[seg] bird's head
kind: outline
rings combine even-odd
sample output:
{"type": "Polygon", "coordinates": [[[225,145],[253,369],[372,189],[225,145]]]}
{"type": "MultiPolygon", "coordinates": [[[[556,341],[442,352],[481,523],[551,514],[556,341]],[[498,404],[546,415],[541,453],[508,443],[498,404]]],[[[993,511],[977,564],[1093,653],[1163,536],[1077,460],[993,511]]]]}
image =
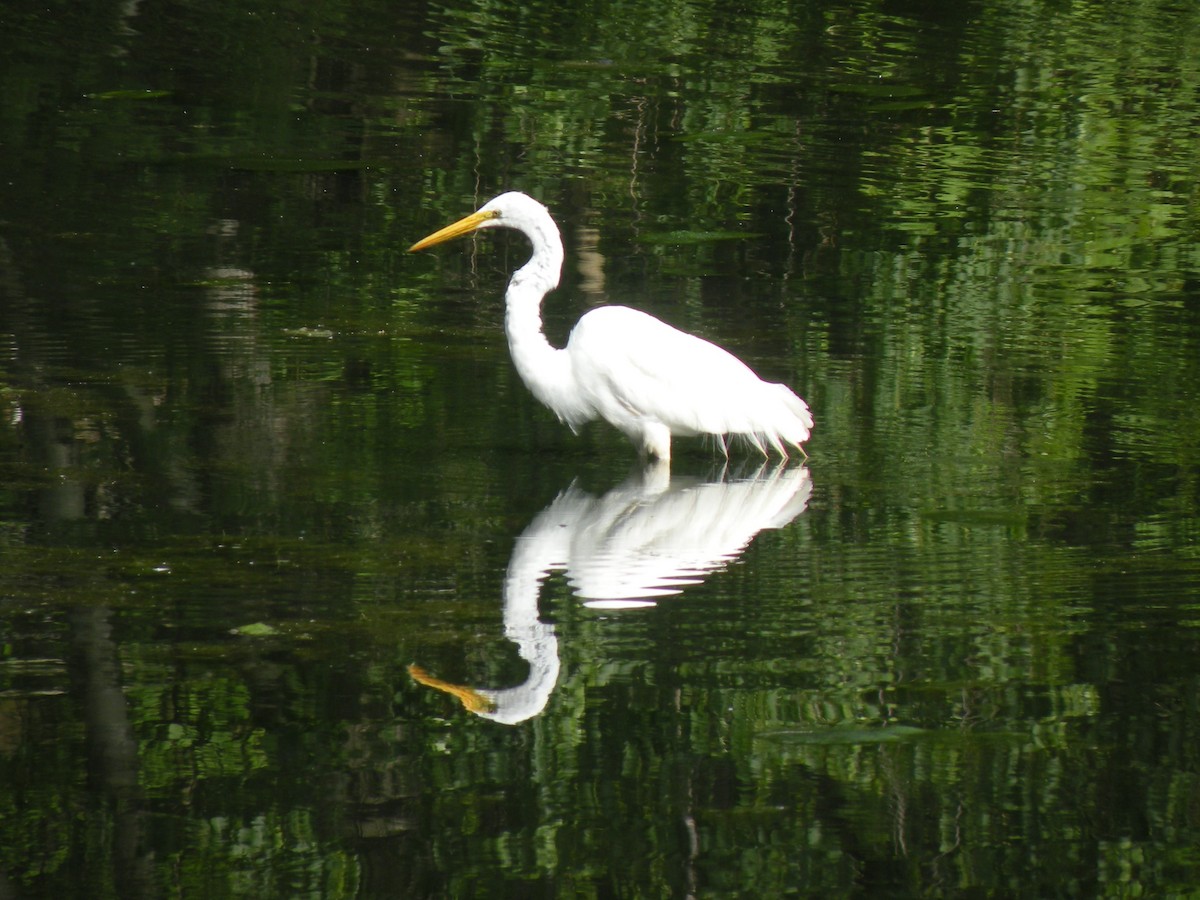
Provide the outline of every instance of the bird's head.
{"type": "Polygon", "coordinates": [[[429,235],[411,246],[408,252],[414,252],[485,228],[506,227],[530,233],[532,228],[552,220],[546,207],[524,193],[513,191],[495,197],[475,212],[429,235]]]}

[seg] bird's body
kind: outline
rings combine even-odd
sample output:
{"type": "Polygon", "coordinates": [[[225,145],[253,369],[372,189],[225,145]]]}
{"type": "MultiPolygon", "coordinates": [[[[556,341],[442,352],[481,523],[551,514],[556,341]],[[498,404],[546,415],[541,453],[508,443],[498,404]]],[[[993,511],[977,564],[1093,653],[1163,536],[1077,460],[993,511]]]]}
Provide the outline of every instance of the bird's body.
{"type": "Polygon", "coordinates": [[[509,192],[496,197],[477,212],[421,240],[409,250],[417,250],[484,227],[507,227],[523,232],[533,245],[530,260],[512,276],[506,294],[506,333],[515,368],[533,394],[574,430],[592,419],[603,418],[626,435],[645,454],[669,461],[672,436],[712,435],[726,452],[726,435],[742,436],[767,456],[771,447],[786,459],[789,445],[803,452],[802,444],[809,436],[813,420],[806,404],[785,385],[764,382],[746,365],[721,347],[679,330],[642,311],[620,306],[599,307],[583,315],[572,331],[565,348],[553,348],[542,331],[541,304],[545,295],[558,286],[564,252],[557,226],[544,206],[521,192],[509,192]]]}

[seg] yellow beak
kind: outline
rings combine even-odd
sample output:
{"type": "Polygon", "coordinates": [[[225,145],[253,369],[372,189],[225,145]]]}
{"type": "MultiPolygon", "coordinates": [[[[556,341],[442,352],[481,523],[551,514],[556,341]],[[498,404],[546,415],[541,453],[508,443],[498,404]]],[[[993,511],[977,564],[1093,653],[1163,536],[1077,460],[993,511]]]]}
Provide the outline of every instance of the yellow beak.
{"type": "Polygon", "coordinates": [[[431,234],[417,242],[409,248],[409,252],[414,252],[469,233],[477,229],[485,222],[496,217],[498,213],[493,210],[488,211],[477,211],[431,234]]]}
{"type": "Polygon", "coordinates": [[[420,684],[434,688],[457,698],[468,711],[475,713],[486,713],[494,711],[494,705],[493,701],[467,686],[456,685],[431,676],[419,666],[413,664],[408,667],[408,672],[413,679],[420,684]]]}

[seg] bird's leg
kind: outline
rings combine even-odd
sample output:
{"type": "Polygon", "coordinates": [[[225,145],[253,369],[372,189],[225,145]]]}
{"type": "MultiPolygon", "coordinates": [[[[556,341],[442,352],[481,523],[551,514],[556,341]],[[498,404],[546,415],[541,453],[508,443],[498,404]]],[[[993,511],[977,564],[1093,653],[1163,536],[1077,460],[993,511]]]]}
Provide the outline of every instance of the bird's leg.
{"type": "Polygon", "coordinates": [[[671,434],[669,428],[660,422],[643,420],[641,429],[640,442],[642,452],[669,464],[671,456],[671,434]]]}

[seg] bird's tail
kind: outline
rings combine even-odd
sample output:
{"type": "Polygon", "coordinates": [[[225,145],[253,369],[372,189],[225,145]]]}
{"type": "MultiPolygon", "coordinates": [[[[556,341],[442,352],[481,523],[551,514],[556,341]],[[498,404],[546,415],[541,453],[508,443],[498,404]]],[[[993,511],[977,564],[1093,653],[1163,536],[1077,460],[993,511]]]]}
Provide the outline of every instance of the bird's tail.
{"type": "Polygon", "coordinates": [[[813,418],[806,403],[784,384],[767,384],[769,401],[761,418],[761,425],[750,437],[751,442],[766,454],[765,446],[771,446],[783,456],[787,457],[786,445],[790,445],[803,452],[802,444],[809,439],[813,425],[813,418]]]}

